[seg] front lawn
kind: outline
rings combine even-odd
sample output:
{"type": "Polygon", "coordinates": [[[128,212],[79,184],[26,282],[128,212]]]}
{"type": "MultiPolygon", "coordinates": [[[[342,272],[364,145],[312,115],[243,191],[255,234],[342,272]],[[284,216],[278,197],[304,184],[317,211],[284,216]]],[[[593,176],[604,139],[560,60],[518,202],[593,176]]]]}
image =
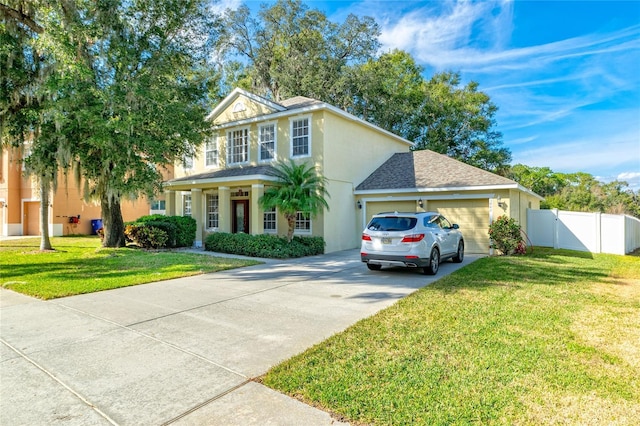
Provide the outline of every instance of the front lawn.
{"type": "Polygon", "coordinates": [[[525,257],[495,257],[483,258],[400,301],[393,306],[363,321],[271,370],[262,380],[267,385],[334,413],[339,418],[359,424],[604,424],[635,425],[640,417],[640,257],[604,255],[536,248],[532,254],[525,257]]]}
{"type": "Polygon", "coordinates": [[[5,288],[43,299],[49,299],[122,287],[246,266],[261,263],[256,261],[215,257],[208,255],[179,251],[149,251],[136,248],[126,248],[110,249],[101,248],[99,237],[54,237],[50,239],[55,251],[43,252],[39,251],[40,239],[32,238],[4,241],[0,243],[0,284],[5,288]]]}

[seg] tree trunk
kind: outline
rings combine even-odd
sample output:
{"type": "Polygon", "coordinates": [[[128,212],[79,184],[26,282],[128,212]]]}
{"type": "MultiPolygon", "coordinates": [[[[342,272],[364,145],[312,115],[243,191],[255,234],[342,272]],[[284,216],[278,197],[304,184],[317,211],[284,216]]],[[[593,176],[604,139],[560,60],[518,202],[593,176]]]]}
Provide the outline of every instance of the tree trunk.
{"type": "Polygon", "coordinates": [[[50,186],[49,181],[42,176],[39,183],[40,201],[40,219],[41,235],[40,250],[52,250],[49,234],[49,229],[48,225],[49,219],[49,197],[50,193],[49,190],[50,186]]]}
{"type": "Polygon", "coordinates": [[[291,242],[292,240],[295,229],[296,214],[292,214],[294,215],[285,215],[285,217],[288,223],[288,229],[287,238],[288,242],[291,242]]]}
{"type": "Polygon", "coordinates": [[[101,206],[104,235],[102,246],[105,247],[117,248],[126,246],[126,242],[124,232],[124,224],[122,216],[120,203],[119,199],[116,199],[105,196],[101,197],[101,206]]]}

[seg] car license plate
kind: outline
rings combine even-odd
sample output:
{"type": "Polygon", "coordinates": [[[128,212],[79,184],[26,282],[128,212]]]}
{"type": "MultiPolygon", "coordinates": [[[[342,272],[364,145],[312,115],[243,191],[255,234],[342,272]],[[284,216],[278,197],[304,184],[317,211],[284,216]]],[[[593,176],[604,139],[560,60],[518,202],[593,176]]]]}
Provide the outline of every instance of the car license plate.
{"type": "Polygon", "coordinates": [[[382,238],[381,240],[382,244],[391,244],[391,238],[382,238]]]}

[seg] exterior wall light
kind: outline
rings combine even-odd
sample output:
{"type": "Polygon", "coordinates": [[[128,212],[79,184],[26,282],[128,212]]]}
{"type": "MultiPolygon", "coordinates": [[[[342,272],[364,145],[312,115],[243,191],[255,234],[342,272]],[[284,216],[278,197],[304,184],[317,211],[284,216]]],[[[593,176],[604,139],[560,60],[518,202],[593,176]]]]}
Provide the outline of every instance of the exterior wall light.
{"type": "Polygon", "coordinates": [[[422,199],[420,198],[419,197],[418,204],[420,208],[423,208],[424,204],[422,199]]]}
{"type": "Polygon", "coordinates": [[[362,209],[362,204],[360,200],[359,201],[358,199],[357,204],[358,209],[362,209]]]}

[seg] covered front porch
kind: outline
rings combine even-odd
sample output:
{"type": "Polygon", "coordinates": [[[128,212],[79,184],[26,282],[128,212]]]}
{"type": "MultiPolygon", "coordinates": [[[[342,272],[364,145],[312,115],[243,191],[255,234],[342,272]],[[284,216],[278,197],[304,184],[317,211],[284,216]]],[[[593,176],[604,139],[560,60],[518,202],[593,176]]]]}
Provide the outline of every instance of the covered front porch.
{"type": "Polygon", "coordinates": [[[227,169],[170,180],[165,183],[165,207],[167,216],[190,216],[195,219],[197,228],[194,245],[201,248],[208,233],[217,232],[259,234],[268,233],[277,233],[279,219],[274,211],[265,213],[258,202],[264,193],[265,186],[276,180],[269,174],[271,166],[259,166],[234,169],[227,169]]]}

